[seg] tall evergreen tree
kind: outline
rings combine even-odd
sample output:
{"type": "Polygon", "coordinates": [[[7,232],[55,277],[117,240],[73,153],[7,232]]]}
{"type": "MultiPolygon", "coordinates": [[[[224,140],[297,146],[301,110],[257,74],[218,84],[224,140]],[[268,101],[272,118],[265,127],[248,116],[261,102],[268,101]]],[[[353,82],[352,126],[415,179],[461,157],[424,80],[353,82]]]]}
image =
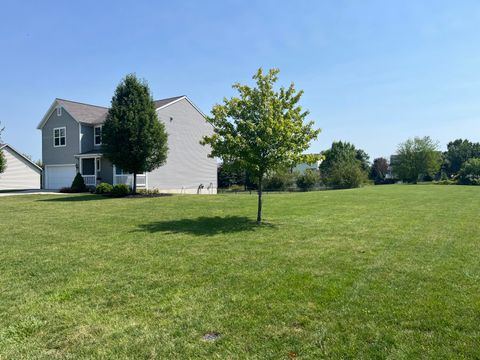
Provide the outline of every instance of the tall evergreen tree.
{"type": "Polygon", "coordinates": [[[168,151],[167,136],[164,124],[158,120],[153,100],[147,83],[138,79],[134,74],[129,74],[122,81],[116,89],[102,132],[102,144],[105,156],[116,166],[129,173],[133,174],[133,186],[132,191],[136,193],[136,178],[138,174],[158,168],[165,163],[168,151]]]}
{"type": "MultiPolygon", "coordinates": [[[[304,162],[305,158],[301,154],[309,148],[309,143],[317,137],[320,130],[313,129],[313,122],[303,123],[309,112],[303,110],[298,104],[304,91],[297,92],[293,84],[287,88],[281,87],[278,92],[273,88],[278,78],[279,69],[271,69],[266,75],[260,68],[253,77],[256,83],[255,87],[235,83],[232,87],[239,92],[239,96],[224,100],[222,105],[216,104],[212,110],[212,116],[207,120],[214,126],[214,134],[204,138],[202,143],[210,145],[212,149],[210,156],[221,158],[224,162],[246,170],[257,180],[258,188],[257,224],[262,222],[262,193],[265,176],[268,172],[281,168],[289,167],[298,162],[304,162]]],[[[312,158],[307,156],[307,162],[313,162],[312,158]]]]}

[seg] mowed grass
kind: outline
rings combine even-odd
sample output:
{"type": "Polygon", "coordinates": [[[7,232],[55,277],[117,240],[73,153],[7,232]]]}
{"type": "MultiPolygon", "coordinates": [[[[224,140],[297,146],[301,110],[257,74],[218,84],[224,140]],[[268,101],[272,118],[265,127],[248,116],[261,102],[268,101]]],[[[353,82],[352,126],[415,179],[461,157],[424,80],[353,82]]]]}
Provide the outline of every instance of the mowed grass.
{"type": "Polygon", "coordinates": [[[89,195],[0,197],[0,359],[108,358],[173,359],[334,359],[443,359],[480,358],[480,188],[455,186],[398,186],[394,185],[339,191],[265,195],[265,226],[255,227],[256,199],[253,195],[181,196],[140,199],[110,199],[89,195]],[[208,333],[220,333],[217,341],[206,341],[201,338],[208,333]]]}

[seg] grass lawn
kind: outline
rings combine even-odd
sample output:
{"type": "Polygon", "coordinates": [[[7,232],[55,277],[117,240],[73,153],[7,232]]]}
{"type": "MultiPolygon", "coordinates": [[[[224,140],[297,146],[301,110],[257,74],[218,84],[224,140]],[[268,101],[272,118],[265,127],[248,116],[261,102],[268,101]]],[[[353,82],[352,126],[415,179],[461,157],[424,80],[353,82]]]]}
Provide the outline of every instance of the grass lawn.
{"type": "Polygon", "coordinates": [[[0,359],[104,358],[231,359],[300,359],[342,358],[437,359],[480,359],[480,187],[392,185],[340,191],[266,195],[264,211],[268,226],[255,227],[256,199],[254,195],[182,196],[139,199],[110,199],[89,195],[39,195],[0,198],[0,359]],[[208,333],[220,333],[217,341],[206,341],[201,338],[208,333]]]}

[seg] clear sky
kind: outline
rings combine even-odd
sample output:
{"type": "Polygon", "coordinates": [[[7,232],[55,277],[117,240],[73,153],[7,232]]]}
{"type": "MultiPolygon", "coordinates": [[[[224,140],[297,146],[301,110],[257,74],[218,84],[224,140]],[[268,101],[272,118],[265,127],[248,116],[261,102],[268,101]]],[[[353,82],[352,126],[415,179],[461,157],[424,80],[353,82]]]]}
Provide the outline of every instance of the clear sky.
{"type": "Polygon", "coordinates": [[[311,111],[311,117],[322,130],[317,142],[312,144],[312,152],[328,148],[333,140],[346,140],[367,151],[371,157],[388,156],[394,152],[398,143],[410,137],[428,135],[440,141],[443,149],[449,140],[461,137],[480,142],[480,1],[394,1],[340,1],[164,1],[18,1],[2,0],[0,10],[0,120],[6,128],[2,139],[36,159],[41,157],[40,131],[35,128],[55,97],[108,106],[115,87],[123,76],[132,71],[148,81],[155,99],[186,94],[205,112],[209,112],[213,104],[232,94],[231,83],[249,81],[257,68],[280,67],[280,82],[286,86],[293,81],[298,88],[306,90],[301,104],[311,111]]]}

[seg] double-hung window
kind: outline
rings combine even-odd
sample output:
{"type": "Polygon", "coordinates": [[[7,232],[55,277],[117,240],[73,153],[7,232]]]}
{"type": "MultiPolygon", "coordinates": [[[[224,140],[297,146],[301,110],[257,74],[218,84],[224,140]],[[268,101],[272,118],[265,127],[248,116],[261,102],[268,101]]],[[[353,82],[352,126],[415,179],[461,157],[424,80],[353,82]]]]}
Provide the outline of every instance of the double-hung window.
{"type": "Polygon", "coordinates": [[[62,147],[66,146],[66,127],[60,127],[58,128],[54,128],[53,131],[54,147],[62,147]]]}
{"type": "Polygon", "coordinates": [[[101,145],[102,143],[101,134],[102,136],[102,126],[95,126],[94,129],[94,144],[97,145],[101,145]]]}

